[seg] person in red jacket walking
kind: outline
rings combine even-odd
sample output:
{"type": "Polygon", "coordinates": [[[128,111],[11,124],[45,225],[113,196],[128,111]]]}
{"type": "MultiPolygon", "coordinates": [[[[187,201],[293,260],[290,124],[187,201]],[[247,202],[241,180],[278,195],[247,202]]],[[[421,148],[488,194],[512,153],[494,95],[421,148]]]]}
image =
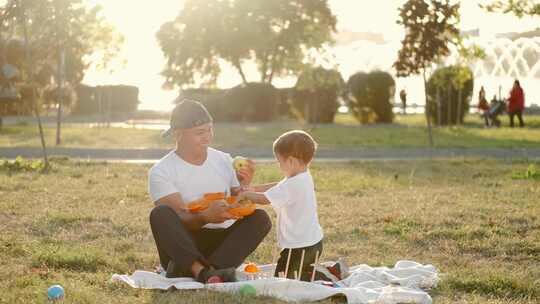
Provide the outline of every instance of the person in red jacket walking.
{"type": "Polygon", "coordinates": [[[517,116],[519,121],[520,127],[524,127],[524,124],[522,116],[524,110],[524,106],[525,102],[524,92],[520,84],[519,80],[515,80],[512,90],[511,89],[510,94],[507,112],[508,112],[510,120],[510,127],[514,128],[514,116],[517,116]]]}

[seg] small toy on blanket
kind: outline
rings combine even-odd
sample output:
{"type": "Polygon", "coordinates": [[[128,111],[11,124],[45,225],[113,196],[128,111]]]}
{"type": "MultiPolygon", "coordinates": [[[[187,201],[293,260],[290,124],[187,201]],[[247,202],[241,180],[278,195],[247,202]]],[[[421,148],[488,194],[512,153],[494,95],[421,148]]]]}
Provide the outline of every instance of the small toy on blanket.
{"type": "Polygon", "coordinates": [[[249,263],[244,267],[244,271],[248,273],[253,273],[251,274],[258,273],[260,271],[258,267],[255,263],[249,263]]]}
{"type": "MultiPolygon", "coordinates": [[[[440,276],[435,266],[428,264],[422,264],[412,261],[399,261],[392,267],[374,267],[364,264],[348,267],[348,276],[343,275],[344,279],[335,283],[327,283],[331,281],[316,281],[312,283],[273,277],[276,267],[276,263],[261,265],[256,265],[263,279],[249,280],[247,271],[245,273],[246,264],[242,265],[236,269],[238,282],[218,284],[204,284],[197,282],[192,278],[167,278],[163,275],[146,271],[137,271],[130,275],[123,275],[115,274],[110,278],[114,281],[123,282],[134,288],[170,290],[172,286],[176,289],[207,289],[245,296],[252,296],[254,291],[244,285],[251,285],[255,290],[255,295],[274,297],[289,302],[314,302],[329,298],[335,295],[344,296],[348,304],[371,303],[391,304],[400,303],[429,304],[433,303],[428,290],[436,286],[440,276]],[[239,291],[243,287],[242,293],[239,291]]],[[[340,263],[330,262],[321,262],[319,266],[330,267],[340,263]]]]}
{"type": "Polygon", "coordinates": [[[254,263],[247,263],[244,268],[243,266],[243,270],[247,275],[247,277],[251,280],[257,279],[261,278],[260,271],[259,267],[254,263]]]}
{"type": "Polygon", "coordinates": [[[244,284],[239,290],[239,294],[244,297],[251,297],[256,296],[256,291],[255,287],[249,284],[244,284]]]}

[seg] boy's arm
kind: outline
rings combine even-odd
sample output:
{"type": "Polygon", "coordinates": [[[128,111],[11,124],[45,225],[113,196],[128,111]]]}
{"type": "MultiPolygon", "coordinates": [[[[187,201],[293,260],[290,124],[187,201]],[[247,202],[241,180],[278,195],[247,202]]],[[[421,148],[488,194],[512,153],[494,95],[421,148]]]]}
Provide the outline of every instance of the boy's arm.
{"type": "Polygon", "coordinates": [[[269,189],[277,185],[277,182],[272,182],[274,183],[269,183],[260,185],[256,185],[252,186],[251,187],[252,192],[265,192],[269,189]]]}
{"type": "Polygon", "coordinates": [[[259,192],[243,192],[239,194],[238,200],[246,199],[251,201],[257,204],[267,205],[271,203],[270,202],[263,193],[259,192]]]}

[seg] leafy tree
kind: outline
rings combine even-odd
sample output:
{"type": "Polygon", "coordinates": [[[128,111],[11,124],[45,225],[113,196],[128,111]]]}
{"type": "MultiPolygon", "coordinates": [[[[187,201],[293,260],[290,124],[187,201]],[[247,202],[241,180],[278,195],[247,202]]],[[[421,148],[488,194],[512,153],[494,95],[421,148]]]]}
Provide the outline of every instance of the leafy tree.
{"type": "MultiPolygon", "coordinates": [[[[84,76],[84,72],[91,63],[90,58],[98,58],[95,63],[100,67],[104,67],[117,53],[124,38],[115,32],[112,26],[106,23],[103,17],[99,15],[101,8],[97,6],[88,8],[82,0],[8,0],[4,5],[0,6],[0,40],[8,40],[17,39],[24,40],[22,50],[16,64],[23,67],[23,85],[29,87],[31,92],[30,98],[35,106],[35,110],[41,132],[38,101],[42,99],[43,94],[47,88],[58,87],[56,100],[59,105],[57,131],[57,144],[60,144],[60,117],[63,93],[58,84],[65,82],[72,87],[81,82],[84,76]],[[64,65],[59,64],[61,57],[66,58],[64,65]]],[[[45,147],[44,138],[41,144],[45,147]]]]}
{"type": "Polygon", "coordinates": [[[235,67],[245,84],[249,82],[243,69],[243,63],[248,62],[256,62],[260,75],[260,82],[272,83],[275,77],[299,72],[303,67],[303,61],[309,50],[321,48],[323,44],[331,41],[331,34],[335,31],[336,19],[330,9],[326,0],[241,0],[231,1],[209,0],[203,1],[187,0],[182,10],[175,20],[163,24],[156,35],[167,61],[162,74],[165,78],[165,87],[184,87],[198,83],[208,86],[214,85],[220,73],[220,63],[225,62],[235,67]]]}
{"type": "MultiPolygon", "coordinates": [[[[94,62],[99,68],[105,68],[110,61],[116,56],[123,42],[123,37],[115,31],[113,27],[100,14],[101,6],[87,7],[82,0],[9,0],[4,6],[0,7],[0,12],[5,16],[2,20],[2,26],[3,30],[1,35],[3,39],[22,39],[24,34],[20,18],[22,8],[28,21],[27,28],[31,60],[36,75],[43,73],[42,81],[51,81],[52,76],[56,76],[60,54],[64,50],[66,59],[65,81],[74,85],[79,84],[84,77],[85,70],[94,62]]],[[[24,52],[21,52],[18,63],[22,63],[24,52]]]]}
{"type": "MultiPolygon", "coordinates": [[[[427,85],[427,75],[433,63],[450,54],[450,50],[449,45],[453,43],[457,45],[460,42],[458,25],[459,21],[459,3],[454,3],[449,0],[408,0],[400,10],[399,24],[404,26],[406,31],[406,35],[402,42],[402,47],[398,54],[398,59],[394,64],[398,76],[408,76],[414,74],[420,74],[423,76],[425,92],[427,85]]],[[[430,145],[433,146],[433,140],[430,115],[429,111],[430,107],[426,91],[426,116],[430,145]]]]}
{"type": "Polygon", "coordinates": [[[527,15],[532,16],[540,16],[540,4],[538,1],[530,0],[506,0],[504,1],[499,0],[493,1],[487,5],[479,5],[482,7],[491,12],[495,12],[512,13],[521,18],[522,17],[527,15]]]}

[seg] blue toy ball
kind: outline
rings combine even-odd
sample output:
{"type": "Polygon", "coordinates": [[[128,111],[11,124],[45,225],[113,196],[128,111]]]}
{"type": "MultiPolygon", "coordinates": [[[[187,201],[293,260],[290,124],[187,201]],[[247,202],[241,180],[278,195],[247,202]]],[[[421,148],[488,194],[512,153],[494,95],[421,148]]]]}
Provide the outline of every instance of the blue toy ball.
{"type": "Polygon", "coordinates": [[[64,290],[62,286],[58,285],[54,285],[50,287],[49,287],[47,291],[48,299],[54,301],[58,300],[62,300],[64,297],[64,290]]]}

